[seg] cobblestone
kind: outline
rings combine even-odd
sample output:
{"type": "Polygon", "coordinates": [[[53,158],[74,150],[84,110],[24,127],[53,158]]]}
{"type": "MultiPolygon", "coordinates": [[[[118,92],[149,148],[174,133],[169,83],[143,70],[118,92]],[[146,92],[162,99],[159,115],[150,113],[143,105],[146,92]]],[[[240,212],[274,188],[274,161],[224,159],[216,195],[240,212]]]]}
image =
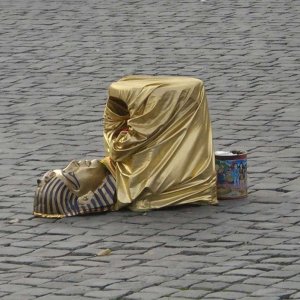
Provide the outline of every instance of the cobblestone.
{"type": "Polygon", "coordinates": [[[237,292],[225,291],[219,291],[221,292],[216,292],[206,295],[204,299],[212,299],[210,298],[217,299],[240,299],[244,297],[246,293],[237,292]]]}
{"type": "Polygon", "coordinates": [[[108,291],[95,291],[86,293],[84,296],[99,299],[120,299],[120,298],[122,299],[125,295],[130,293],[130,291],[128,290],[112,290],[108,291]]]}
{"type": "Polygon", "coordinates": [[[0,165],[0,299],[20,300],[145,299],[211,299],[272,300],[300,298],[299,241],[299,145],[300,141],[299,98],[299,3],[293,0],[279,1],[208,1],[126,1],[80,0],[72,1],[0,0],[0,90],[0,165]],[[205,82],[211,116],[215,150],[243,149],[248,151],[248,199],[221,201],[216,207],[188,206],[149,212],[143,214],[126,211],[58,220],[37,219],[32,216],[33,194],[37,178],[48,169],[60,168],[73,159],[102,157],[104,153],[102,137],[103,113],[108,87],[111,82],[127,74],[184,75],[200,78],[205,82]],[[106,248],[113,250],[108,257],[98,257],[97,253],[106,248]]]}
{"type": "Polygon", "coordinates": [[[175,293],[171,295],[171,298],[188,299],[201,299],[201,298],[209,293],[208,291],[200,290],[182,290],[182,291],[175,293]]]}

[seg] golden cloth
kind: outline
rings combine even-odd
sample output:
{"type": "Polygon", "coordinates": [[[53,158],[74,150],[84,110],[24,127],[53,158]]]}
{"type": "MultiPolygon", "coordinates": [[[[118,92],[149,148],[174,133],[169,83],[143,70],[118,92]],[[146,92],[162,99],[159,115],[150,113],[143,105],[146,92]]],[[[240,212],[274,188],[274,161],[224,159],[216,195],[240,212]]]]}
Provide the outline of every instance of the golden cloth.
{"type": "Polygon", "coordinates": [[[104,133],[107,155],[111,157],[114,164],[117,188],[117,202],[116,209],[126,206],[133,210],[142,211],[173,205],[177,205],[189,203],[199,204],[204,203],[217,204],[216,189],[216,177],[211,127],[204,84],[201,80],[189,77],[145,76],[127,76],[109,86],[109,97],[104,114],[104,133]]]}

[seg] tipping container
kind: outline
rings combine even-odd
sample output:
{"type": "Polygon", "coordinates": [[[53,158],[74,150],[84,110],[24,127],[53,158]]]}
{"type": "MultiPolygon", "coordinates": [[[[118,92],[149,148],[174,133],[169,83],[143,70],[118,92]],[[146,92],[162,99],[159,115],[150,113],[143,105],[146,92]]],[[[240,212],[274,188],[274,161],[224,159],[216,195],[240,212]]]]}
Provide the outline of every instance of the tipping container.
{"type": "Polygon", "coordinates": [[[232,151],[215,151],[215,159],[217,175],[217,197],[219,200],[234,199],[238,199],[247,197],[247,151],[234,150],[232,151]]]}

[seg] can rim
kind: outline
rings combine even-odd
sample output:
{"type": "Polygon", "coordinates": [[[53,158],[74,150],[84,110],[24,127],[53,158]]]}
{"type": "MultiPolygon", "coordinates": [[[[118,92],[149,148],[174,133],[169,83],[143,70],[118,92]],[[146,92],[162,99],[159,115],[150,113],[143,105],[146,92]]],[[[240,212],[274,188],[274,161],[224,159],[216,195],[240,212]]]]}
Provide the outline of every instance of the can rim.
{"type": "Polygon", "coordinates": [[[230,151],[217,151],[215,152],[215,156],[217,159],[224,160],[230,160],[243,159],[247,158],[247,151],[243,150],[232,150],[230,151]],[[228,154],[229,155],[223,154],[216,154],[219,152],[227,152],[228,154]]]}

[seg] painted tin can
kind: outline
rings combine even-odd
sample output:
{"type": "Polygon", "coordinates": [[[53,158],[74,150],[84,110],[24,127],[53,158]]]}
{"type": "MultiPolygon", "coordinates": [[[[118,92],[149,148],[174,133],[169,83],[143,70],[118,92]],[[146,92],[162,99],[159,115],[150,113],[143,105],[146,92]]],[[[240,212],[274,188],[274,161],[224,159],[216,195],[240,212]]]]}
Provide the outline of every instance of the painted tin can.
{"type": "Polygon", "coordinates": [[[237,151],[215,151],[215,157],[217,176],[217,196],[219,200],[234,199],[244,198],[247,197],[247,151],[237,151]]]}

